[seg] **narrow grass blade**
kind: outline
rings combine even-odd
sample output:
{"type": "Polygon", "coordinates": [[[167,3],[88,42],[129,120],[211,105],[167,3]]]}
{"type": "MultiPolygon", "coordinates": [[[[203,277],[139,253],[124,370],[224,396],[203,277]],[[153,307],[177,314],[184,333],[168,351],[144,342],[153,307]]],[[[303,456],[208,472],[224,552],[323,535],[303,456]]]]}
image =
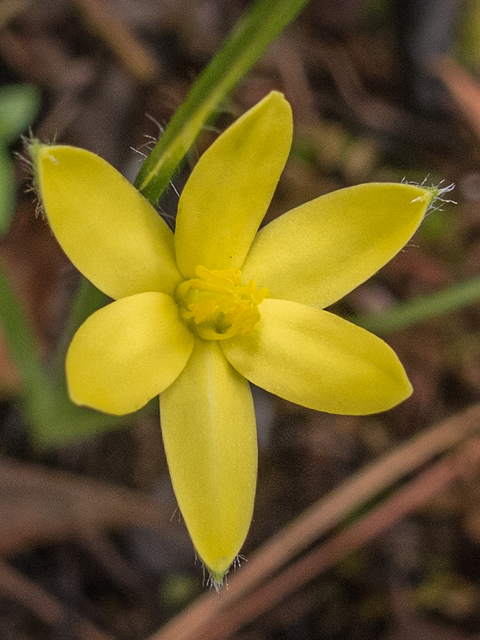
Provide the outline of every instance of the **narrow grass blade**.
{"type": "Polygon", "coordinates": [[[480,276],[464,282],[454,285],[442,291],[417,298],[407,302],[399,303],[384,312],[368,315],[357,318],[350,318],[351,321],[376,334],[383,335],[400,330],[427,320],[432,317],[442,315],[464,307],[480,300],[480,276]]]}
{"type": "Polygon", "coordinates": [[[176,112],[169,125],[143,165],[134,185],[154,204],[168,185],[171,178],[184,156],[195,140],[201,129],[211,118],[220,104],[258,60],[268,46],[295,17],[309,0],[257,0],[252,9],[237,25],[223,47],[199,77],[185,102],[176,112]]]}

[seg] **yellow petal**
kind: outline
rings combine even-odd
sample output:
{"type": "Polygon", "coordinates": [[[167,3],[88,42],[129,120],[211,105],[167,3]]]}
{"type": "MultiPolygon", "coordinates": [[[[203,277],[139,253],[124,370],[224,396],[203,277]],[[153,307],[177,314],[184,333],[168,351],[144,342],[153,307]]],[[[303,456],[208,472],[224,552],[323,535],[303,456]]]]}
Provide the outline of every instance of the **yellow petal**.
{"type": "Polygon", "coordinates": [[[323,308],[328,306],[366,280],[391,259],[412,237],[437,191],[404,184],[370,183],[335,191],[302,205],[265,226],[257,235],[242,270],[242,278],[244,282],[254,279],[260,287],[268,287],[271,297],[291,300],[323,308]]]}
{"type": "Polygon", "coordinates": [[[292,136],[292,118],[290,106],[279,92],[271,92],[268,96],[247,112],[222,134],[201,157],[183,190],[179,203],[175,235],[175,246],[178,266],[185,278],[193,278],[198,265],[217,270],[240,268],[268,207],[289,153],[292,136]]]}
{"type": "Polygon", "coordinates": [[[35,180],[49,223],[57,239],[65,252],[78,269],[103,292],[116,299],[146,291],[160,291],[172,294],[181,277],[174,261],[173,234],[153,208],[125,178],[104,160],[89,151],[69,146],[53,146],[33,144],[31,150],[34,162],[35,180]]]}
{"type": "Polygon", "coordinates": [[[255,417],[249,384],[228,364],[215,341],[203,341],[197,338],[191,358],[181,375],[160,397],[162,432],[170,474],[178,503],[196,550],[216,581],[220,582],[241,548],[248,531],[252,515],[256,482],[257,456],[255,417]]]}
{"type": "Polygon", "coordinates": [[[178,317],[178,310],[172,298],[166,294],[157,292],[147,292],[124,298],[106,306],[89,317],[76,333],[68,350],[66,364],[69,393],[74,402],[111,414],[122,415],[139,409],[173,382],[184,368],[193,349],[193,336],[178,317]]]}
{"type": "Polygon", "coordinates": [[[372,334],[328,312],[290,301],[267,299],[260,305],[261,318],[250,334],[229,339],[219,344],[229,362],[244,376],[253,383],[285,399],[310,408],[331,413],[361,415],[387,410],[409,396],[412,390],[403,368],[397,357],[388,345],[372,334]]]}

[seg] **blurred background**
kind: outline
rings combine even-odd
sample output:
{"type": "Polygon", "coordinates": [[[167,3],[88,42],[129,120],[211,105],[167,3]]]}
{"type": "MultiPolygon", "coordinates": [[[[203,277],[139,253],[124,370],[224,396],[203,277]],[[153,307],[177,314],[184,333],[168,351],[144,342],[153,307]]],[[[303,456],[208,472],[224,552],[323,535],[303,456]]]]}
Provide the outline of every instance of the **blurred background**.
{"type": "MultiPolygon", "coordinates": [[[[440,209],[431,213],[409,245],[379,273],[333,309],[353,318],[386,311],[394,304],[441,291],[480,274],[480,0],[313,0],[273,44],[219,112],[214,127],[206,129],[160,204],[164,215],[174,216],[179,192],[195,160],[218,133],[272,89],[283,91],[294,109],[295,143],[268,216],[268,220],[305,201],[336,189],[368,181],[406,181],[454,187],[440,209]]],[[[208,589],[175,504],[164,457],[156,407],[99,436],[42,448],[36,447],[19,406],[23,384],[0,328],[0,640],[144,640],[208,589]]],[[[241,0],[0,0],[0,86],[27,82],[37,88],[41,100],[30,130],[41,140],[80,146],[100,154],[133,181],[143,158],[137,153],[157,137],[250,3],[241,0]]],[[[242,608],[235,630],[212,629],[202,637],[233,637],[244,640],[480,639],[480,444],[475,438],[456,460],[448,480],[417,492],[417,471],[385,487],[382,497],[386,522],[367,532],[365,544],[348,544],[300,586],[286,587],[285,596],[257,613],[242,608]],[[406,514],[395,517],[397,491],[408,492],[406,514]]],[[[258,419],[260,449],[259,480],[254,521],[243,552],[246,556],[366,464],[377,461],[404,442],[475,405],[480,398],[480,302],[395,330],[379,325],[379,331],[403,361],[415,390],[412,398],[388,413],[370,417],[339,417],[313,412],[254,390],[258,419]]],[[[46,364],[61,336],[80,279],[37,211],[27,164],[13,153],[23,153],[21,140],[10,145],[16,180],[16,211],[9,231],[0,242],[0,261],[32,326],[46,364]]],[[[338,526],[344,528],[377,505],[379,494],[338,526]]],[[[446,461],[433,453],[427,463],[446,461]]],[[[326,543],[321,535],[312,547],[326,543]]]]}

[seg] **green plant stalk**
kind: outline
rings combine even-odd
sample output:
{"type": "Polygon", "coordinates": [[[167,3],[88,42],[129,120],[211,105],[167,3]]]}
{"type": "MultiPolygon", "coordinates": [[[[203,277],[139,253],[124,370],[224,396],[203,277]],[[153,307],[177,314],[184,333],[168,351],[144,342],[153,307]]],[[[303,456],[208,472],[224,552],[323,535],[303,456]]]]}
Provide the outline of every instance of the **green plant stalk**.
{"type": "Polygon", "coordinates": [[[39,94],[34,87],[27,85],[8,85],[0,88],[0,236],[6,235],[13,217],[15,192],[13,166],[10,156],[9,146],[22,132],[29,125],[38,109],[39,103],[39,94]]]}
{"type": "Polygon", "coordinates": [[[374,333],[382,335],[403,329],[427,320],[433,317],[445,314],[467,306],[480,300],[480,276],[479,276],[465,282],[454,285],[440,292],[420,297],[409,301],[396,304],[386,311],[357,318],[351,318],[352,322],[374,333]]]}
{"type": "Polygon", "coordinates": [[[2,270],[0,269],[0,317],[2,328],[13,358],[20,373],[23,385],[23,396],[22,407],[35,431],[42,431],[45,419],[54,418],[50,411],[55,402],[54,398],[55,393],[44,372],[31,326],[2,270]]]}
{"type": "Polygon", "coordinates": [[[51,373],[55,380],[60,380],[64,379],[65,359],[69,345],[75,333],[85,320],[96,311],[106,304],[108,297],[83,276],[80,276],[79,284],[70,313],[58,344],[50,367],[51,373]]]}
{"type": "Polygon", "coordinates": [[[67,395],[64,381],[64,377],[55,385],[43,367],[32,327],[26,315],[23,311],[0,265],[0,323],[15,363],[20,373],[23,388],[18,400],[18,405],[31,429],[35,441],[42,445],[51,445],[97,433],[117,426],[129,419],[109,416],[72,404],[67,395]]]}
{"type": "Polygon", "coordinates": [[[177,111],[165,131],[140,169],[135,185],[144,196],[154,204],[168,185],[179,164],[193,143],[203,127],[210,119],[220,104],[258,60],[268,46],[295,17],[309,0],[257,0],[252,9],[236,26],[224,45],[198,79],[192,88],[186,100],[177,111]]]}

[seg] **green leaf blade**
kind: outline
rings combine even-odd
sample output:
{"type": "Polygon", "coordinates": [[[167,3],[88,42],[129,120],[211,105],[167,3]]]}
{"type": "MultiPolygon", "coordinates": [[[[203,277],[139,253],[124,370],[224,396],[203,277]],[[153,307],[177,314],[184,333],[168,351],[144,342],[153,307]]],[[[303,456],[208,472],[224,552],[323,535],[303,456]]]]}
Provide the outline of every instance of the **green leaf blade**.
{"type": "Polygon", "coordinates": [[[202,128],[211,118],[221,103],[259,59],[267,47],[296,16],[309,0],[257,0],[252,9],[237,25],[223,47],[197,80],[184,104],[179,108],[162,136],[143,165],[134,184],[148,200],[155,203],[168,185],[170,180],[182,159],[195,140],[202,128]]]}
{"type": "Polygon", "coordinates": [[[0,237],[6,234],[9,228],[14,212],[15,191],[14,186],[14,178],[13,167],[8,153],[8,149],[0,147],[0,237]]]}
{"type": "Polygon", "coordinates": [[[33,87],[29,85],[13,85],[0,88],[0,141],[5,145],[9,144],[22,133],[31,122],[37,112],[39,104],[39,98],[38,91],[33,87]]]}

